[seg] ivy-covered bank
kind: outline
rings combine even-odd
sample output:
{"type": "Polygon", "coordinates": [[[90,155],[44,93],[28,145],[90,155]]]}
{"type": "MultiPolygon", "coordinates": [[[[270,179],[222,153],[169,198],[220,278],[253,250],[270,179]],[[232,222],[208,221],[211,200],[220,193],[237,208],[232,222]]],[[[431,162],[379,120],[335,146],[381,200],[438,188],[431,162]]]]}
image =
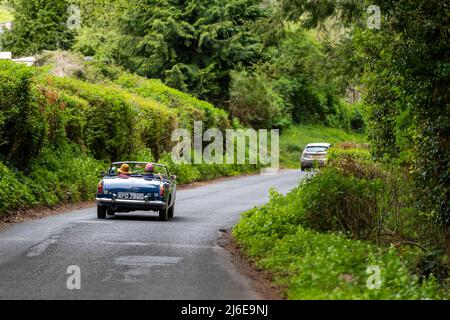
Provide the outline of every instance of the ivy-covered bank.
{"type": "Polygon", "coordinates": [[[449,299],[449,270],[442,240],[442,231],[432,220],[419,210],[414,201],[414,187],[408,172],[386,168],[371,161],[369,150],[355,148],[352,144],[344,144],[342,149],[334,150],[330,165],[304,181],[285,197],[273,191],[269,203],[244,213],[241,222],[232,230],[235,239],[249,257],[255,260],[258,267],[271,272],[276,282],[287,286],[286,298],[293,299],[449,299]]]}
{"type": "Polygon", "coordinates": [[[149,80],[132,76],[117,70],[110,70],[103,66],[85,66],[74,72],[74,76],[55,76],[50,64],[37,69],[2,61],[0,67],[0,214],[41,205],[46,206],[93,199],[100,172],[106,169],[109,161],[131,159],[146,161],[159,160],[168,164],[172,172],[177,175],[180,184],[255,171],[258,167],[249,165],[226,165],[222,166],[194,165],[178,165],[172,162],[168,153],[172,148],[171,132],[177,128],[191,129],[194,120],[201,121],[209,126],[224,130],[231,127],[226,112],[204,102],[166,86],[156,80],[149,80]]]}

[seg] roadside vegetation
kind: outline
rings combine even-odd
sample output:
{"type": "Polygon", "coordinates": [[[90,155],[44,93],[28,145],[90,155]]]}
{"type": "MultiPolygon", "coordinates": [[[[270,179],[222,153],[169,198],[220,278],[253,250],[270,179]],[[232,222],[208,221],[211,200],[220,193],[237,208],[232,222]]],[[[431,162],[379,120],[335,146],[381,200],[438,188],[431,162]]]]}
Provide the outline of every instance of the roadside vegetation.
{"type": "Polygon", "coordinates": [[[307,144],[317,142],[325,142],[335,144],[345,142],[365,143],[366,139],[363,134],[352,131],[346,131],[342,129],[329,127],[322,125],[305,125],[292,126],[282,131],[280,137],[280,163],[282,167],[289,168],[300,168],[300,157],[302,152],[307,144]]]}
{"type": "Polygon", "coordinates": [[[270,203],[244,213],[241,222],[233,229],[233,234],[248,256],[255,261],[258,267],[270,271],[277,283],[287,286],[287,298],[292,299],[448,299],[450,282],[442,229],[429,221],[425,212],[421,212],[415,204],[417,200],[409,171],[402,170],[396,171],[389,167],[372,162],[370,151],[355,144],[344,143],[332,151],[330,165],[304,181],[285,197],[272,190],[270,203]],[[370,278],[374,267],[380,269],[380,287],[370,287],[375,284],[370,278]]]}
{"type": "Polygon", "coordinates": [[[273,271],[279,280],[289,283],[289,298],[437,298],[444,296],[450,261],[450,108],[448,84],[450,69],[448,32],[450,6],[447,0],[379,0],[380,22],[367,10],[371,3],[364,1],[324,1],[324,6],[305,0],[190,0],[186,1],[66,0],[0,0],[13,9],[14,27],[0,36],[0,47],[12,51],[14,57],[37,55],[40,67],[33,69],[1,62],[0,70],[0,212],[42,204],[48,205],[91,197],[98,172],[108,161],[125,158],[162,160],[169,164],[182,183],[255,170],[257,166],[211,165],[174,165],[167,153],[171,149],[170,134],[176,128],[192,129],[193,120],[203,121],[204,127],[226,128],[281,129],[281,165],[298,169],[301,150],[309,142],[354,143],[335,148],[331,165],[303,183],[286,198],[275,194],[268,205],[249,212],[235,230],[236,239],[260,265],[273,271]],[[386,285],[377,291],[367,291],[364,285],[365,271],[369,263],[380,265],[386,285]],[[76,28],[67,28],[67,22],[76,22],[78,16],[84,21],[76,28]],[[79,5],[80,13],[67,10],[70,4],[79,5]]]}
{"type": "Polygon", "coordinates": [[[169,154],[172,147],[171,134],[174,129],[180,127],[191,129],[194,120],[202,121],[210,126],[223,130],[231,127],[226,112],[186,94],[167,87],[157,80],[148,80],[114,69],[101,70],[101,66],[85,64],[75,56],[62,52],[58,52],[50,57],[41,57],[42,67],[34,69],[9,62],[0,62],[0,107],[2,111],[0,119],[0,213],[8,212],[38,206],[53,206],[60,203],[75,202],[93,199],[100,172],[106,170],[110,161],[133,159],[144,161],[160,161],[167,164],[172,173],[177,175],[180,184],[252,172],[260,168],[255,165],[187,165],[173,163],[169,154]]]}

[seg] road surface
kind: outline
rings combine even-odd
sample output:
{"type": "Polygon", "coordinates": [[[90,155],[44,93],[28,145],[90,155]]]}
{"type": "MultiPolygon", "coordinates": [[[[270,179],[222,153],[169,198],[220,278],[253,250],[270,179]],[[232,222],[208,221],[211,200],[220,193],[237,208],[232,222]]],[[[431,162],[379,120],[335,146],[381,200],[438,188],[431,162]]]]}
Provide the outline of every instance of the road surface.
{"type": "Polygon", "coordinates": [[[298,184],[303,175],[298,171],[288,170],[273,176],[251,176],[221,181],[192,189],[180,190],[177,196],[175,218],[167,222],[159,222],[156,214],[140,212],[133,214],[129,213],[103,220],[96,220],[96,207],[68,212],[38,220],[16,224],[0,231],[0,299],[190,299],[257,299],[262,298],[252,288],[249,282],[232,263],[229,254],[217,244],[221,229],[230,229],[239,219],[240,213],[267,201],[270,187],[285,193],[298,184]],[[73,276],[80,270],[80,289],[69,290],[67,283],[72,287],[78,283],[73,276]]]}

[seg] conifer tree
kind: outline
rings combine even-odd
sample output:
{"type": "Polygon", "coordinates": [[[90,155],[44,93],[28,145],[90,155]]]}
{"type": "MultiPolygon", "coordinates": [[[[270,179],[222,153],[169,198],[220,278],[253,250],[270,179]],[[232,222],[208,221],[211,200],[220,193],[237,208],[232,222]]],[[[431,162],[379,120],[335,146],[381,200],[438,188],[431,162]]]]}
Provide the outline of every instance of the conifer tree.
{"type": "Polygon", "coordinates": [[[14,10],[14,20],[12,30],[5,33],[2,37],[2,48],[12,51],[15,56],[22,55],[29,55],[37,53],[43,50],[51,50],[60,49],[65,50],[70,48],[73,38],[73,31],[67,25],[70,15],[68,9],[70,5],[68,1],[64,0],[17,0],[13,2],[14,10]]]}
{"type": "Polygon", "coordinates": [[[168,84],[182,90],[188,91],[201,98],[220,103],[227,99],[230,79],[230,72],[238,65],[245,66],[257,61],[260,45],[257,35],[249,29],[251,23],[263,16],[264,9],[260,6],[260,0],[190,0],[186,1],[168,0],[143,0],[128,9],[121,22],[121,31],[123,35],[120,47],[121,63],[130,69],[144,76],[155,78],[161,78],[168,84]]]}

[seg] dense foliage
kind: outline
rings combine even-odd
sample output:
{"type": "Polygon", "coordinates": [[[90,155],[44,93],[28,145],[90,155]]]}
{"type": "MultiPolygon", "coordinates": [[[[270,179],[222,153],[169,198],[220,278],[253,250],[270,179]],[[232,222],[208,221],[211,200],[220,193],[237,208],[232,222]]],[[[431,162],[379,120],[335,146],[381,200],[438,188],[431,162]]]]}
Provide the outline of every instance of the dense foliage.
{"type": "Polygon", "coordinates": [[[71,2],[79,7],[82,19],[80,27],[77,31],[74,41],[73,49],[80,52],[86,56],[95,56],[98,61],[111,63],[117,60],[118,53],[122,50],[119,45],[120,33],[119,18],[130,4],[130,1],[124,0],[72,0],[71,2]]]}
{"type": "Polygon", "coordinates": [[[17,56],[30,55],[35,54],[43,50],[67,49],[71,47],[74,33],[67,26],[69,15],[68,9],[69,5],[69,1],[63,0],[13,0],[14,14],[14,26],[12,30],[8,31],[1,37],[2,47],[11,51],[17,56]]]}
{"type": "Polygon", "coordinates": [[[413,187],[407,173],[390,171],[371,161],[369,150],[357,149],[355,144],[344,144],[345,149],[335,149],[330,166],[304,181],[285,197],[273,191],[269,204],[247,211],[233,232],[238,242],[250,256],[255,258],[258,266],[274,273],[276,281],[288,286],[288,299],[433,299],[449,297],[444,288],[448,285],[448,266],[441,250],[443,246],[441,234],[411,203],[411,191],[413,187]],[[369,266],[378,266],[381,271],[381,287],[374,291],[367,286],[369,266]]]}
{"type": "Polygon", "coordinates": [[[362,80],[365,86],[365,100],[368,105],[369,129],[369,138],[373,146],[373,153],[379,160],[390,161],[398,159],[411,165],[420,199],[419,203],[435,220],[448,229],[450,221],[450,112],[449,87],[450,63],[448,30],[450,5],[447,1],[424,1],[418,0],[378,1],[382,16],[380,30],[367,30],[364,2],[352,1],[348,2],[328,1],[322,6],[314,6],[307,0],[282,0],[281,4],[282,12],[286,18],[297,20],[302,14],[307,13],[309,18],[304,22],[309,26],[315,26],[334,15],[338,15],[346,21],[354,23],[352,47],[354,59],[362,67],[362,80]]]}
{"type": "Polygon", "coordinates": [[[308,143],[319,142],[326,142],[336,144],[347,141],[351,141],[359,143],[364,143],[366,140],[364,135],[345,131],[341,129],[328,127],[321,125],[295,125],[283,130],[282,131],[280,137],[280,162],[282,166],[289,168],[298,168],[301,154],[308,143]]]}
{"type": "MultiPolygon", "coordinates": [[[[68,68],[50,65],[35,69],[8,62],[0,62],[0,214],[37,205],[51,206],[62,203],[93,199],[100,172],[105,170],[110,160],[133,159],[144,161],[159,160],[168,165],[171,171],[179,176],[180,184],[255,171],[259,167],[254,165],[181,165],[173,162],[169,154],[172,147],[171,135],[173,130],[180,127],[192,130],[192,121],[197,120],[222,130],[230,127],[227,115],[224,111],[179,91],[167,87],[159,81],[137,77],[120,71],[89,64],[78,66],[74,72],[72,60],[68,68]],[[53,75],[53,70],[63,70],[75,73],[73,77],[58,77],[53,75]],[[106,79],[105,75],[110,76],[116,82],[106,79]],[[84,82],[81,78],[90,79],[84,82]]],[[[48,59],[54,62],[63,63],[57,59],[48,59]]],[[[56,53],[61,55],[67,59],[66,54],[56,53]]]]}
{"type": "MultiPolygon", "coordinates": [[[[339,128],[361,130],[365,127],[361,114],[346,105],[341,99],[347,82],[337,78],[335,71],[346,59],[332,60],[328,43],[319,39],[317,32],[307,32],[297,25],[273,25],[271,20],[275,9],[259,0],[235,0],[219,1],[215,0],[165,1],[148,0],[130,3],[122,0],[74,0],[69,3],[79,7],[79,27],[71,33],[59,34],[68,39],[72,48],[86,56],[94,56],[97,61],[119,64],[132,71],[144,76],[161,80],[167,85],[210,101],[229,111],[231,116],[246,125],[258,128],[281,128],[293,123],[318,123],[339,128]],[[267,30],[271,26],[279,31],[267,30]],[[274,32],[277,36],[271,37],[274,32]]],[[[39,26],[40,21],[33,21],[36,11],[43,15],[47,12],[45,6],[26,7],[17,1],[15,6],[20,7],[16,19],[20,25],[19,13],[23,11],[28,17],[27,23],[39,26]]],[[[14,31],[18,35],[5,42],[6,47],[15,50],[14,46],[27,41],[39,42],[20,32],[21,26],[14,31]]],[[[33,52],[56,47],[40,39],[41,43],[33,52]]],[[[61,26],[68,15],[61,12],[61,26]]],[[[61,6],[55,9],[62,10],[64,6],[61,1],[61,6]]]]}
{"type": "Polygon", "coordinates": [[[222,102],[226,100],[230,79],[230,71],[239,64],[247,65],[257,60],[258,56],[259,43],[255,34],[249,31],[249,24],[263,15],[258,0],[197,0],[181,1],[167,0],[163,1],[147,0],[129,6],[122,19],[121,26],[122,33],[120,59],[123,65],[144,76],[163,79],[166,84],[180,90],[190,92],[201,98],[206,98],[211,101],[222,102]]]}

